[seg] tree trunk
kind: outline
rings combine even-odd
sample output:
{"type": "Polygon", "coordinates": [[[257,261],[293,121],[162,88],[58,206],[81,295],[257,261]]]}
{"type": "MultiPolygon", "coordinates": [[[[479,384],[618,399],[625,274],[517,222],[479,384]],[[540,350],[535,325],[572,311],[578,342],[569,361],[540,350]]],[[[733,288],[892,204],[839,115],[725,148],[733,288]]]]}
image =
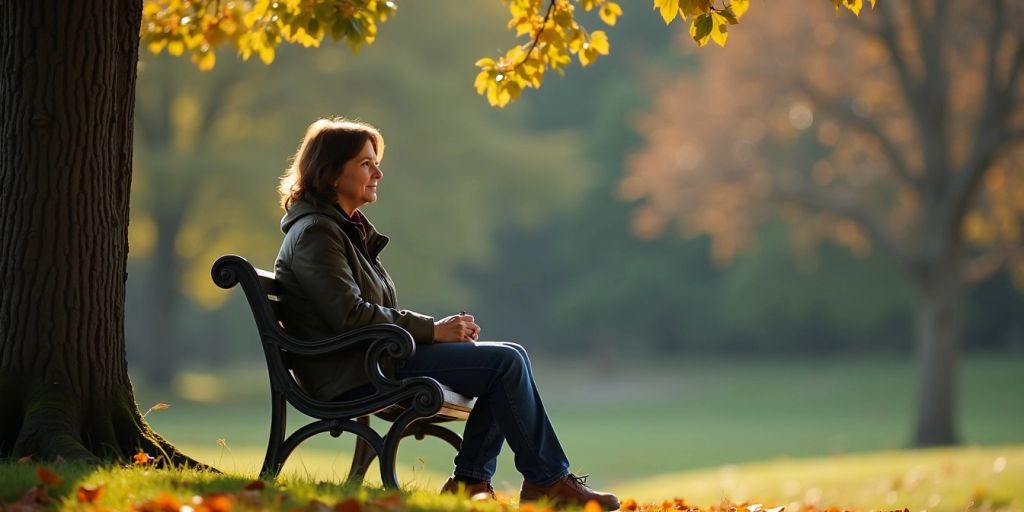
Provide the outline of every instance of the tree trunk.
{"type": "Polygon", "coordinates": [[[953,264],[943,267],[947,270],[935,271],[919,276],[916,283],[917,299],[915,315],[915,332],[919,377],[919,392],[916,424],[912,445],[920,447],[951,445],[958,443],[957,429],[955,423],[956,358],[961,326],[962,304],[962,287],[957,265],[953,264]]]}
{"type": "Polygon", "coordinates": [[[127,374],[124,340],[124,312],[134,96],[141,15],[141,0],[100,0],[89,2],[34,0],[0,2],[0,31],[3,35],[0,81],[0,148],[0,438],[0,457],[33,456],[38,459],[123,460],[140,449],[172,463],[193,463],[149,429],[139,414],[127,374]]]}

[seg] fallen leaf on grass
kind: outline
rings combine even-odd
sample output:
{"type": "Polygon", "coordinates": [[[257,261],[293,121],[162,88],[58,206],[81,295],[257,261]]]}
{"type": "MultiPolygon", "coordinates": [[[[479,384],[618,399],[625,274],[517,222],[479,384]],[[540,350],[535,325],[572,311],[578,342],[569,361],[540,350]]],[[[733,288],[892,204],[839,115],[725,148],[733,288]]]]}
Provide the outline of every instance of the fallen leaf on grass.
{"type": "Polygon", "coordinates": [[[177,512],[180,510],[181,506],[177,499],[167,493],[163,493],[153,500],[145,502],[140,505],[136,505],[132,508],[138,512],[177,512]]]}
{"type": "Polygon", "coordinates": [[[620,509],[628,511],[635,511],[638,509],[638,505],[634,498],[626,498],[621,504],[620,509]]]}
{"type": "Polygon", "coordinates": [[[155,459],[149,455],[145,452],[141,450],[133,456],[133,463],[136,465],[144,465],[149,463],[155,459]]]}
{"type": "Polygon", "coordinates": [[[333,507],[334,512],[362,512],[362,507],[361,503],[357,500],[352,498],[348,498],[335,504],[334,509],[333,507]]]}
{"type": "Polygon", "coordinates": [[[76,495],[78,503],[86,503],[93,504],[101,498],[105,488],[101,483],[100,485],[80,485],[77,489],[76,495]]]}
{"type": "Polygon", "coordinates": [[[255,480],[246,484],[244,487],[245,490],[254,491],[252,490],[258,491],[262,491],[265,487],[265,483],[261,480],[255,480]]]}
{"type": "Polygon", "coordinates": [[[331,508],[326,505],[326,504],[319,500],[312,499],[304,510],[307,512],[333,512],[331,508]]]}
{"type": "Polygon", "coordinates": [[[6,504],[0,503],[0,510],[12,512],[38,512],[48,510],[52,500],[49,497],[45,486],[41,485],[37,485],[29,488],[18,501],[6,504]]]}
{"type": "Polygon", "coordinates": [[[17,460],[17,464],[28,464],[32,463],[32,455],[28,455],[20,458],[17,460]]]}
{"type": "Polygon", "coordinates": [[[387,509],[391,509],[399,507],[403,505],[402,497],[399,492],[394,492],[372,500],[367,500],[367,505],[387,509]]]}
{"type": "Polygon", "coordinates": [[[55,486],[63,483],[63,479],[56,473],[50,469],[44,466],[40,466],[36,468],[36,474],[38,479],[43,485],[50,486],[55,486]]]}
{"type": "Polygon", "coordinates": [[[230,495],[223,493],[213,493],[201,496],[193,496],[192,501],[192,509],[196,512],[231,512],[233,505],[233,501],[230,495]]]}

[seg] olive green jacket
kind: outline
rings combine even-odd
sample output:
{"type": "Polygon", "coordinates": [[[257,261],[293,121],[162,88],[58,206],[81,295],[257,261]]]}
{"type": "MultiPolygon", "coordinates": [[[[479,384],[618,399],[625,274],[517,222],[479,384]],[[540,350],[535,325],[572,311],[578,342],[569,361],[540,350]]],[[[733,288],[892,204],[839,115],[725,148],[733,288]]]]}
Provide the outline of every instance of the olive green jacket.
{"type": "MultiPolygon", "coordinates": [[[[285,235],[275,265],[276,280],[280,283],[280,315],[285,330],[298,339],[311,341],[331,337],[359,327],[383,323],[397,324],[411,333],[417,344],[433,344],[433,318],[415,312],[398,309],[393,282],[379,261],[378,256],[388,242],[388,238],[371,227],[364,242],[357,223],[347,218],[334,205],[316,205],[304,199],[293,203],[281,221],[281,228],[285,235]]],[[[328,400],[367,382],[364,367],[365,347],[358,350],[317,357],[290,357],[290,363],[301,385],[316,398],[328,400]]]]}

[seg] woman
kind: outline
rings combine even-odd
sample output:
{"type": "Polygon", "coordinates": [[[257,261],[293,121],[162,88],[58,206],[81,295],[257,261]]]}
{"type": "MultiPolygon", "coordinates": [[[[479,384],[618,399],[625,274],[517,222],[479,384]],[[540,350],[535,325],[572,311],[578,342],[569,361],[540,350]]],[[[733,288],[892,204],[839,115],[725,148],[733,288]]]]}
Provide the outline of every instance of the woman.
{"type": "MultiPolygon", "coordinates": [[[[515,451],[515,465],[524,477],[520,497],[521,503],[545,498],[557,504],[580,503],[595,500],[608,510],[618,509],[619,502],[615,495],[593,491],[568,470],[569,463],[550,424],[533,379],[531,366],[525,350],[517,344],[498,342],[478,342],[481,328],[470,314],[451,315],[436,321],[430,316],[397,308],[393,282],[377,258],[389,239],[376,231],[358,208],[377,199],[378,187],[383,175],[379,165],[384,149],[382,134],[368,124],[338,119],[321,119],[310,125],[289,170],[283,175],[279,189],[285,214],[281,224],[285,237],[274,268],[282,289],[281,314],[285,329],[300,339],[317,340],[370,324],[394,323],[410,331],[418,347],[410,360],[396,362],[395,377],[429,376],[465,395],[479,397],[465,428],[462,448],[455,459],[455,471],[444,485],[441,492],[455,492],[463,487],[472,496],[494,497],[491,481],[503,440],[515,451]]],[[[365,384],[360,357],[342,354],[334,358],[305,358],[294,362],[298,379],[312,395],[328,401],[365,384]]]]}

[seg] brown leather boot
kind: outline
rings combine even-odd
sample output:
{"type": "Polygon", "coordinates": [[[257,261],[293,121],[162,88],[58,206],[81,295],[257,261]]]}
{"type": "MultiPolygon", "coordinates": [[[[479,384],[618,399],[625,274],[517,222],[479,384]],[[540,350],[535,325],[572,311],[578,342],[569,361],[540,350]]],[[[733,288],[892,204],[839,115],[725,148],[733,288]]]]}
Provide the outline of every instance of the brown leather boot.
{"type": "Polygon", "coordinates": [[[445,483],[441,490],[441,494],[449,493],[452,494],[459,494],[461,490],[465,492],[472,501],[484,501],[489,499],[493,500],[497,498],[490,481],[484,481],[473,484],[467,484],[459,480],[454,477],[450,477],[445,483]]]}
{"type": "Polygon", "coordinates": [[[597,502],[604,510],[616,510],[620,508],[619,499],[613,494],[595,491],[584,485],[588,475],[576,476],[571,473],[545,488],[524,480],[521,488],[520,503],[538,501],[546,498],[552,506],[557,507],[575,505],[583,505],[592,500],[597,502]]]}

